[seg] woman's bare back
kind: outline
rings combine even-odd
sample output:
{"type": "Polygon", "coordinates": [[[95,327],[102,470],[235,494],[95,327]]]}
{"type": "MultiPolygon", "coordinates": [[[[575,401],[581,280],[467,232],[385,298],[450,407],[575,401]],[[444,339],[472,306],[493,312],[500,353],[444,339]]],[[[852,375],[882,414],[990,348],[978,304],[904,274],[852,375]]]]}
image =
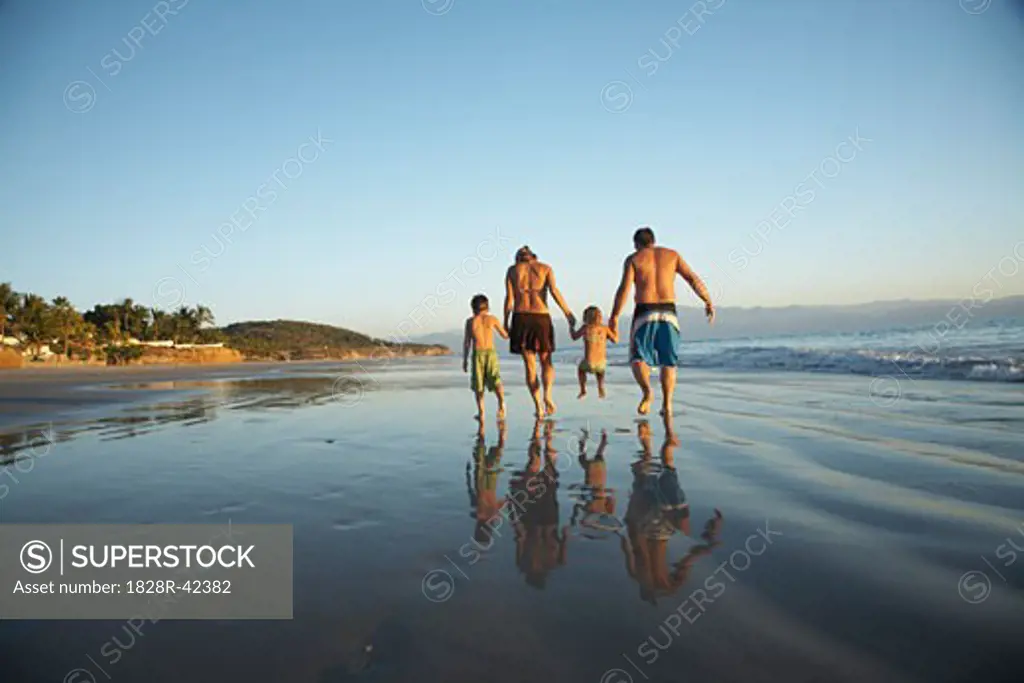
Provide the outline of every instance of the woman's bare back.
{"type": "Polygon", "coordinates": [[[517,263],[510,267],[507,276],[511,284],[514,298],[514,312],[545,314],[549,312],[547,305],[548,276],[551,268],[546,264],[535,261],[527,263],[517,263]]]}

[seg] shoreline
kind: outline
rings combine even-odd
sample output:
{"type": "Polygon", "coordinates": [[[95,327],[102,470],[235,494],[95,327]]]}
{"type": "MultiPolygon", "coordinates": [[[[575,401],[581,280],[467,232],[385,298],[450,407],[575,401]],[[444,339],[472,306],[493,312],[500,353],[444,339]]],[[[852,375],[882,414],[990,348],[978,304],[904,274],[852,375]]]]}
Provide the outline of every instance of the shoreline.
{"type": "MultiPolygon", "coordinates": [[[[60,363],[48,361],[40,362],[30,361],[19,366],[0,366],[0,381],[7,376],[9,371],[13,374],[36,371],[47,373],[58,371],[74,371],[95,370],[107,372],[113,370],[123,370],[136,368],[185,367],[223,367],[265,365],[279,366],[284,365],[320,363],[342,363],[363,360],[377,360],[374,355],[377,349],[366,353],[354,351],[343,356],[323,358],[295,359],[243,358],[237,360],[204,362],[200,360],[164,360],[136,361],[124,365],[108,364],[104,362],[84,362],[71,360],[60,363]]],[[[445,348],[434,348],[421,352],[399,352],[392,355],[388,359],[399,358],[403,359],[448,356],[454,355],[452,349],[445,348]]]]}
{"type": "MultiPolygon", "coordinates": [[[[0,432],[6,432],[49,421],[59,421],[93,417],[85,413],[109,411],[140,401],[161,401],[161,395],[172,401],[176,395],[166,389],[144,388],[119,388],[121,384],[254,379],[275,375],[283,368],[294,368],[298,371],[350,365],[366,358],[352,358],[344,360],[278,361],[249,361],[224,363],[138,364],[123,366],[89,365],[18,368],[11,372],[0,372],[0,432]]],[[[427,356],[419,354],[402,356],[401,360],[414,360],[427,356]]],[[[447,356],[452,354],[438,354],[429,357],[447,356]]]]}

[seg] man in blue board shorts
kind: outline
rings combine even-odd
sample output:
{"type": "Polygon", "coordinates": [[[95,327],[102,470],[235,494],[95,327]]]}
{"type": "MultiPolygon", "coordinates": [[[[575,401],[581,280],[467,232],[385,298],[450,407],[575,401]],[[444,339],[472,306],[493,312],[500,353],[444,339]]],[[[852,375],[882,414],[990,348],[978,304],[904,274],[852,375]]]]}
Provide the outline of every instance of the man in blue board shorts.
{"type": "Polygon", "coordinates": [[[705,304],[705,313],[710,324],[714,320],[715,312],[711,299],[703,282],[675,250],[655,245],[655,235],[648,226],[635,231],[634,239],[635,252],[626,258],[621,281],[617,291],[608,326],[618,330],[618,319],[632,285],[636,285],[635,308],[630,338],[630,360],[636,380],[642,391],[642,398],[637,411],[642,415],[649,413],[652,399],[652,391],[649,374],[651,366],[659,367],[663,396],[663,415],[671,415],[678,360],[679,330],[675,299],[675,276],[681,276],[705,304]]]}

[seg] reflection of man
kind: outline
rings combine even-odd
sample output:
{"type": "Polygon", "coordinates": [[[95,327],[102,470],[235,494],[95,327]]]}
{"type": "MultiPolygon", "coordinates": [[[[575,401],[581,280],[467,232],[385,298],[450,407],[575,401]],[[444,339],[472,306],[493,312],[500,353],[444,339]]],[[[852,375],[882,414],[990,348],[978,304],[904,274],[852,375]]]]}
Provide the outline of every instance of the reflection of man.
{"type": "Polygon", "coordinates": [[[679,442],[672,427],[671,418],[665,417],[666,434],[661,452],[662,463],[653,462],[650,425],[646,420],[638,424],[638,438],[641,445],[642,457],[632,465],[634,480],[625,518],[628,535],[623,537],[621,547],[626,559],[627,572],[639,585],[642,599],[656,605],[657,598],[672,595],[685,583],[696,559],[709,553],[719,544],[718,537],[722,516],[718,509],[706,525],[701,537],[703,542],[695,544],[682,559],[670,565],[668,557],[668,540],[678,531],[690,536],[690,510],[678,481],[673,453],[679,442]]]}
{"type": "Polygon", "coordinates": [[[704,302],[709,323],[713,321],[715,313],[710,297],[702,281],[676,251],[655,245],[654,233],[649,227],[638,229],[634,235],[635,252],[625,260],[622,278],[616,295],[609,322],[611,328],[617,330],[619,314],[624,306],[631,286],[636,285],[635,308],[630,338],[630,358],[636,380],[642,390],[642,399],[638,407],[638,414],[649,413],[652,394],[649,373],[650,366],[660,367],[663,396],[662,414],[671,415],[678,357],[679,329],[675,300],[675,276],[680,275],[704,302]]]}
{"type": "Polygon", "coordinates": [[[555,372],[551,355],[555,349],[554,330],[547,304],[548,291],[571,325],[575,326],[575,317],[556,286],[554,272],[550,266],[537,260],[536,256],[528,246],[523,246],[516,253],[514,265],[508,269],[506,277],[506,293],[504,309],[504,326],[509,332],[511,353],[522,355],[526,374],[526,383],[534,402],[537,418],[556,412],[556,405],[553,399],[553,387],[555,372]],[[543,381],[543,406],[536,368],[537,356],[541,362],[543,381]]]}

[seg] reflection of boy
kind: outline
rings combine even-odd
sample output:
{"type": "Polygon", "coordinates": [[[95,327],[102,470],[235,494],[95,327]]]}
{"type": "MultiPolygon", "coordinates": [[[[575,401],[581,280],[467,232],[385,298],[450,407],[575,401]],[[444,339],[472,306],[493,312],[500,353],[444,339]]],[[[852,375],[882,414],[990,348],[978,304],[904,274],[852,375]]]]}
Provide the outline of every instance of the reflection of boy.
{"type": "Polygon", "coordinates": [[[492,533],[491,525],[496,524],[495,519],[501,512],[505,501],[498,501],[497,488],[500,463],[503,453],[507,429],[503,421],[499,425],[499,435],[497,445],[487,450],[482,422],[474,447],[474,482],[470,497],[476,520],[474,539],[479,542],[489,542],[492,533]]]}

